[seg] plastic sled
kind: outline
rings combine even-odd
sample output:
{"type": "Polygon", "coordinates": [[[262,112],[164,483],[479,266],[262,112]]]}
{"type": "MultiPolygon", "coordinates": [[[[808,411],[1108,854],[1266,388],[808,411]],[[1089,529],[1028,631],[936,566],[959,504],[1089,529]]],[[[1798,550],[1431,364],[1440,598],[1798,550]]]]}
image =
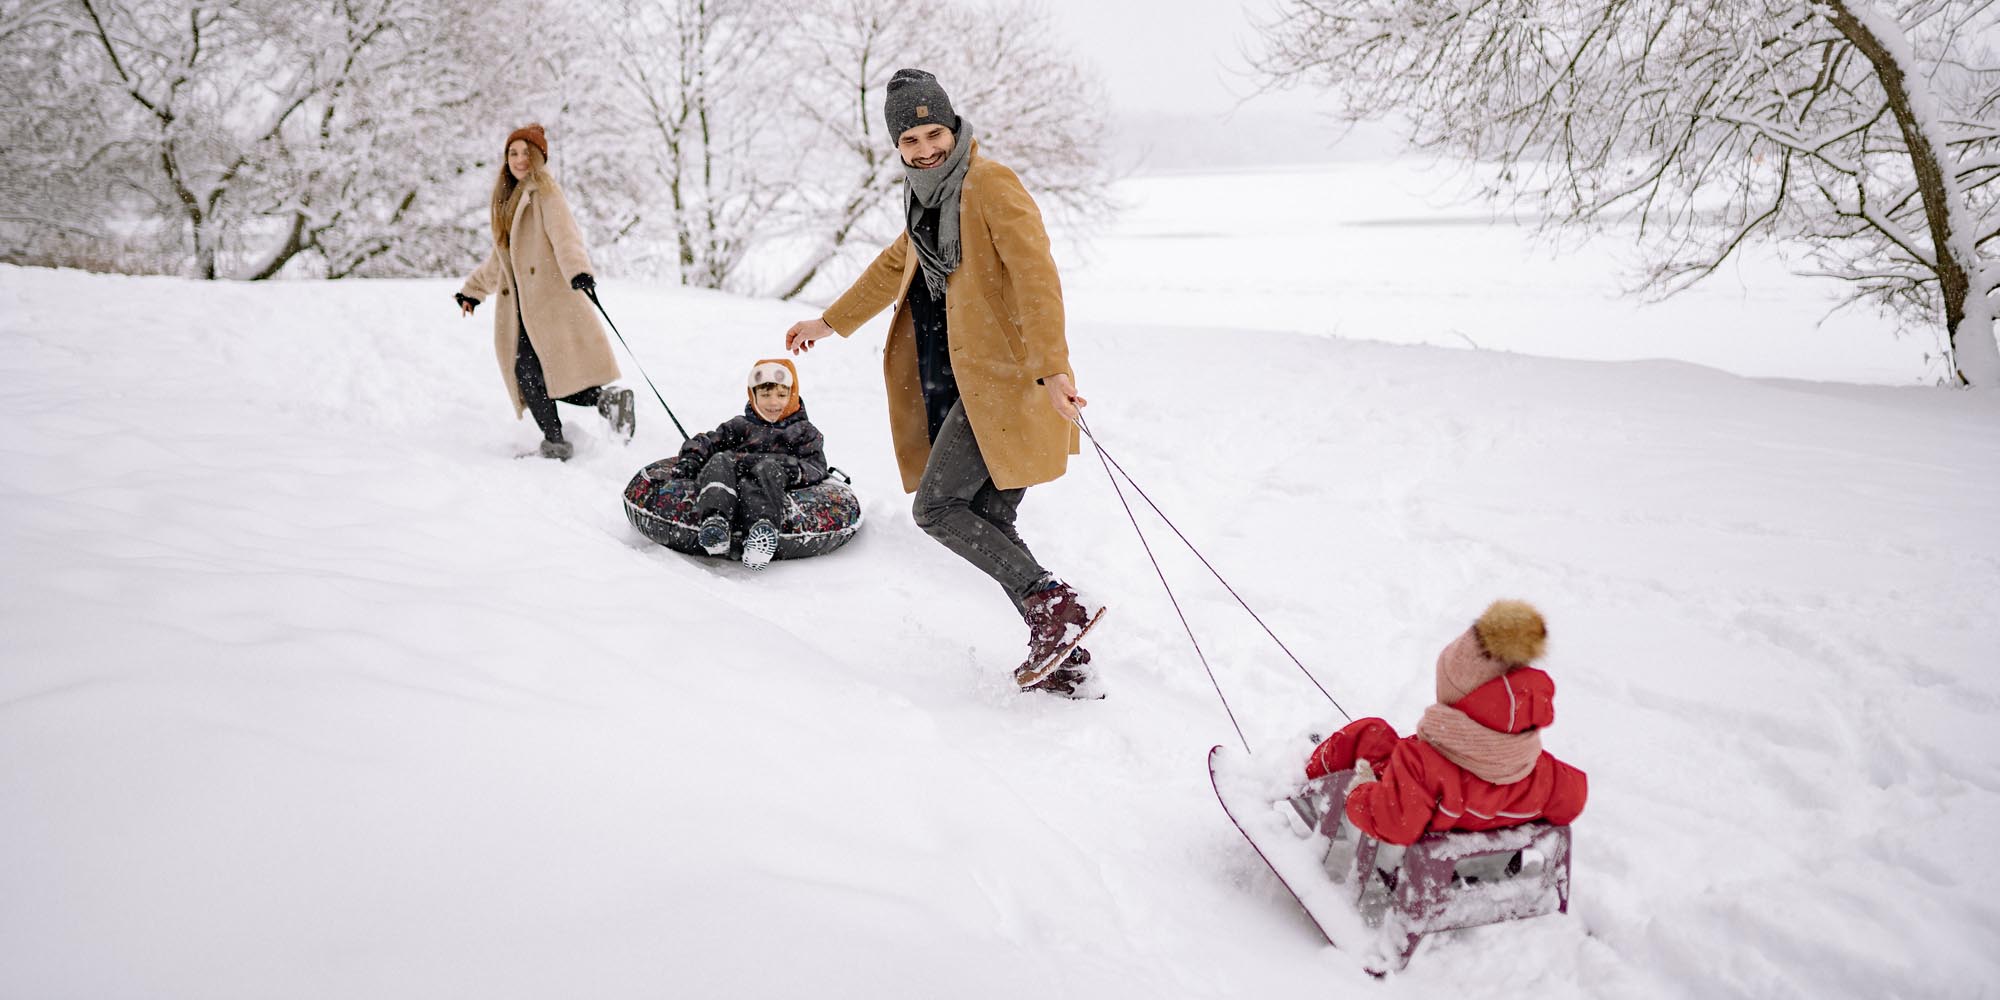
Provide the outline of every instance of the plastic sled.
{"type": "Polygon", "coordinates": [[[1312,781],[1296,794],[1276,800],[1245,801],[1245,787],[1227,788],[1228,748],[1211,749],[1211,775],[1224,808],[1332,944],[1359,954],[1367,971],[1376,975],[1402,970],[1427,934],[1568,911],[1571,829],[1540,821],[1491,831],[1430,833],[1408,847],[1383,843],[1356,830],[1344,817],[1345,792],[1354,772],[1344,771],[1312,781]]]}

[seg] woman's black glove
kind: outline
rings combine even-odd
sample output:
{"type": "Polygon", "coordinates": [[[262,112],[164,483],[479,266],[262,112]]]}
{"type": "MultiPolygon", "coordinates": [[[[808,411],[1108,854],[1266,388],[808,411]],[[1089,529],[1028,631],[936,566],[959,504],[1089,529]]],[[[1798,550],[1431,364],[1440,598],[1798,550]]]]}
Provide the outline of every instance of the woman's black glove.
{"type": "Polygon", "coordinates": [[[469,311],[475,308],[480,303],[479,299],[473,298],[466,295],[462,293],[455,293],[455,299],[463,311],[469,311]]]}
{"type": "Polygon", "coordinates": [[[699,474],[702,462],[693,456],[684,456],[677,459],[671,469],[672,478],[681,479],[695,479],[699,474]]]}
{"type": "Polygon", "coordinates": [[[573,290],[585,292],[592,292],[595,287],[595,281],[592,275],[586,272],[579,274],[572,278],[571,283],[573,290]]]}

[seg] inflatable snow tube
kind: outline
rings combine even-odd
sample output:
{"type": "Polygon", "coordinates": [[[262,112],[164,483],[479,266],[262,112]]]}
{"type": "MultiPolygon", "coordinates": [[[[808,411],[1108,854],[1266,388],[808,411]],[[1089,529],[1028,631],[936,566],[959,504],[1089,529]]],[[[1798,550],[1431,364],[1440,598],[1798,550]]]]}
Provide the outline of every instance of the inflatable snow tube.
{"type": "MultiPolygon", "coordinates": [[[[784,515],[778,527],[779,540],[775,558],[793,559],[825,554],[845,544],[861,526],[863,517],[860,501],[838,472],[817,484],[788,491],[784,515]]],[[[696,486],[695,480],[672,478],[673,457],[650,463],[634,476],[623,493],[625,511],[632,524],[650,539],[682,553],[705,555],[697,540],[699,524],[693,515],[696,486]]],[[[743,531],[732,528],[731,553],[741,553],[743,531]]]]}

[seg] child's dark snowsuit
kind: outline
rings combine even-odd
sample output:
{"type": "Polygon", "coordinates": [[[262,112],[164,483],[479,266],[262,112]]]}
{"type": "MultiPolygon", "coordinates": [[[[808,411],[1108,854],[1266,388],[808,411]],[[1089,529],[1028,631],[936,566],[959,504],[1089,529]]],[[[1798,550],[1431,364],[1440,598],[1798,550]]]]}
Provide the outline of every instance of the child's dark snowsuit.
{"type": "Polygon", "coordinates": [[[694,435],[683,445],[675,467],[676,476],[697,479],[700,489],[693,514],[698,520],[717,515],[732,519],[739,510],[735,523],[746,526],[763,519],[779,525],[784,514],[784,492],[821,482],[829,473],[823,449],[823,435],[811,424],[802,406],[775,422],[767,422],[748,404],[743,415],[728,420],[714,430],[694,435]]]}

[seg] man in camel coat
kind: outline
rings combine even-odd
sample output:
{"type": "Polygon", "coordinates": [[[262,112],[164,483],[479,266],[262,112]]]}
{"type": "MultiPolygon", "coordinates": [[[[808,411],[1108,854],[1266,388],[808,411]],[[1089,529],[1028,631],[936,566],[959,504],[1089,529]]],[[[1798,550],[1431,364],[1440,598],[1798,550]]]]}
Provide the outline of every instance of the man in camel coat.
{"type": "Polygon", "coordinates": [[[906,228],[820,317],[793,325],[785,342],[795,354],[834,332],[846,337],[886,307],[895,309],[884,354],[884,371],[894,447],[906,491],[915,493],[913,516],[926,533],[999,583],[1029,626],[1029,655],[1014,674],[1023,689],[1089,698],[1089,653],[1077,644],[1103,611],[1038,563],[1015,531],[1015,513],[1028,487],[1060,478],[1080,442],[1075,421],[1086,401],[1077,395],[1067,349],[1060,281],[1038,208],[1012,170],[980,155],[970,123],[954,112],[942,85],[927,71],[899,69],[888,84],[884,117],[905,166],[906,228]]]}

